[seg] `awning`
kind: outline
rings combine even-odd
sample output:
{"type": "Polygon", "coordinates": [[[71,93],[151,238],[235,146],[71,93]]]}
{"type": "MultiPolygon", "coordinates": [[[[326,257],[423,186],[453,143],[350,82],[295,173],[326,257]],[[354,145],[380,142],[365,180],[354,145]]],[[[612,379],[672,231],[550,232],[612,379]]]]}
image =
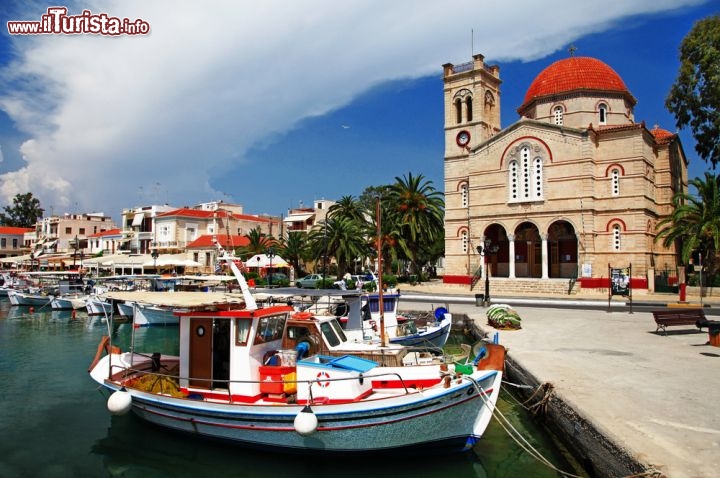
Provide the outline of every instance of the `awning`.
{"type": "Polygon", "coordinates": [[[283,219],[283,222],[291,223],[298,222],[304,222],[314,216],[314,214],[310,213],[312,214],[296,215],[291,215],[283,219]]]}
{"type": "Polygon", "coordinates": [[[250,268],[251,267],[261,267],[259,268],[269,267],[272,265],[273,268],[278,268],[289,267],[289,264],[281,257],[276,255],[271,258],[267,255],[263,254],[257,254],[245,261],[245,266],[250,268]]]}
{"type": "Polygon", "coordinates": [[[141,225],[144,218],[144,213],[140,212],[135,214],[132,222],[132,226],[134,227],[139,226],[141,225]]]}

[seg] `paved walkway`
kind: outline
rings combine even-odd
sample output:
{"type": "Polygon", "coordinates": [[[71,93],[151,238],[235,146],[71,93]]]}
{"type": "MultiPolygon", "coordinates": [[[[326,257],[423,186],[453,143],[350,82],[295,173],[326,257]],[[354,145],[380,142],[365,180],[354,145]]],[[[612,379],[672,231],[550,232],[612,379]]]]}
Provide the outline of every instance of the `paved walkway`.
{"type": "MultiPolygon", "coordinates": [[[[534,376],[539,383],[552,383],[557,397],[568,404],[608,439],[643,464],[672,478],[720,476],[720,468],[720,348],[709,346],[707,332],[700,333],[693,327],[669,327],[667,336],[657,335],[654,321],[650,312],[607,311],[515,306],[523,320],[521,331],[499,331],[500,343],[508,347],[508,358],[534,376]]],[[[451,305],[451,312],[464,314],[473,319],[478,327],[492,336],[496,330],[487,325],[484,308],[471,305],[451,305]]],[[[437,294],[456,294],[464,291],[460,288],[436,283],[402,289],[437,294]]],[[[633,293],[633,300],[677,303],[677,297],[633,293]]],[[[584,439],[581,424],[576,424],[577,439],[584,439]]],[[[720,307],[718,298],[709,301],[712,307],[720,307]]]]}

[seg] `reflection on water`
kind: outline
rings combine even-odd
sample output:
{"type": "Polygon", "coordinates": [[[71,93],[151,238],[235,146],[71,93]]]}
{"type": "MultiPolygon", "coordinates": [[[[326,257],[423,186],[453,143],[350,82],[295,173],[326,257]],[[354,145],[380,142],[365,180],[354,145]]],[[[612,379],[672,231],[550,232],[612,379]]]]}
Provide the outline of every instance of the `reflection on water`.
{"type": "MultiPolygon", "coordinates": [[[[109,332],[108,321],[79,312],[47,310],[31,313],[27,307],[10,307],[7,300],[0,299],[0,375],[3,379],[0,407],[0,469],[0,477],[50,476],[55,477],[73,476],[149,477],[199,477],[211,472],[218,476],[241,476],[245,477],[290,476],[294,478],[392,476],[473,478],[482,477],[556,477],[561,476],[538,463],[512,441],[494,420],[472,454],[429,457],[423,460],[385,459],[380,463],[368,458],[352,458],[350,462],[319,456],[279,456],[271,450],[258,451],[169,431],[144,422],[132,414],[119,417],[110,416],[106,408],[107,392],[101,391],[86,373],[101,337],[109,332]]],[[[497,406],[544,455],[560,469],[576,474],[549,438],[508,395],[503,394],[497,406]]],[[[135,328],[134,344],[137,350],[177,353],[178,326],[135,328]]],[[[132,345],[132,323],[111,325],[113,342],[126,350],[132,345]]]]}

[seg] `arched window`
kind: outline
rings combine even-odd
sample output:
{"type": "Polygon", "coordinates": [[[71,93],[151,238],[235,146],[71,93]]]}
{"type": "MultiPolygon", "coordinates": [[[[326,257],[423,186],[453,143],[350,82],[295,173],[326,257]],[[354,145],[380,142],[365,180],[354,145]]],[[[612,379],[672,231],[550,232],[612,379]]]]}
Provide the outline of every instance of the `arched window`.
{"type": "Polygon", "coordinates": [[[621,245],[621,230],[620,225],[616,224],[614,224],[612,228],[612,249],[615,251],[620,251],[621,245]]]}
{"type": "Polygon", "coordinates": [[[467,118],[467,122],[471,122],[473,120],[473,116],[472,97],[468,96],[465,101],[466,103],[467,118]]]}
{"type": "Polygon", "coordinates": [[[467,253],[469,249],[468,247],[469,243],[468,238],[468,231],[464,229],[461,233],[461,241],[462,253],[466,254],[467,253]]]}
{"type": "Polygon", "coordinates": [[[460,98],[456,99],[454,103],[455,107],[456,119],[456,124],[460,124],[462,121],[462,104],[460,98]]]}
{"type": "Polygon", "coordinates": [[[607,123],[607,105],[603,103],[602,103],[598,106],[599,120],[599,124],[603,125],[607,123]]]}
{"type": "Polygon", "coordinates": [[[508,178],[509,202],[524,202],[541,200],[543,197],[543,162],[540,156],[532,157],[533,152],[530,146],[524,145],[519,149],[519,159],[513,159],[508,162],[508,178]]]}
{"type": "Polygon", "coordinates": [[[614,196],[619,196],[619,184],[620,170],[617,168],[613,168],[611,171],[611,194],[614,196]]]}
{"type": "Polygon", "coordinates": [[[467,183],[463,183],[461,186],[461,203],[463,208],[467,208],[469,205],[469,198],[468,187],[467,183]]]}
{"type": "Polygon", "coordinates": [[[563,125],[563,109],[561,106],[557,106],[553,109],[554,123],[556,125],[563,125]]]}

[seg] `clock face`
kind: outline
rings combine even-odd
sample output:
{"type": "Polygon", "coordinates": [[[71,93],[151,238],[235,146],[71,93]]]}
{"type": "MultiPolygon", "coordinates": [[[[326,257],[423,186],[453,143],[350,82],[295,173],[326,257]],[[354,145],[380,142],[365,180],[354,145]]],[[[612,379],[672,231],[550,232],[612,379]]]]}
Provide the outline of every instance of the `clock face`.
{"type": "Polygon", "coordinates": [[[461,147],[463,147],[467,146],[470,140],[470,136],[469,132],[463,130],[458,133],[456,139],[457,144],[461,147]]]}

